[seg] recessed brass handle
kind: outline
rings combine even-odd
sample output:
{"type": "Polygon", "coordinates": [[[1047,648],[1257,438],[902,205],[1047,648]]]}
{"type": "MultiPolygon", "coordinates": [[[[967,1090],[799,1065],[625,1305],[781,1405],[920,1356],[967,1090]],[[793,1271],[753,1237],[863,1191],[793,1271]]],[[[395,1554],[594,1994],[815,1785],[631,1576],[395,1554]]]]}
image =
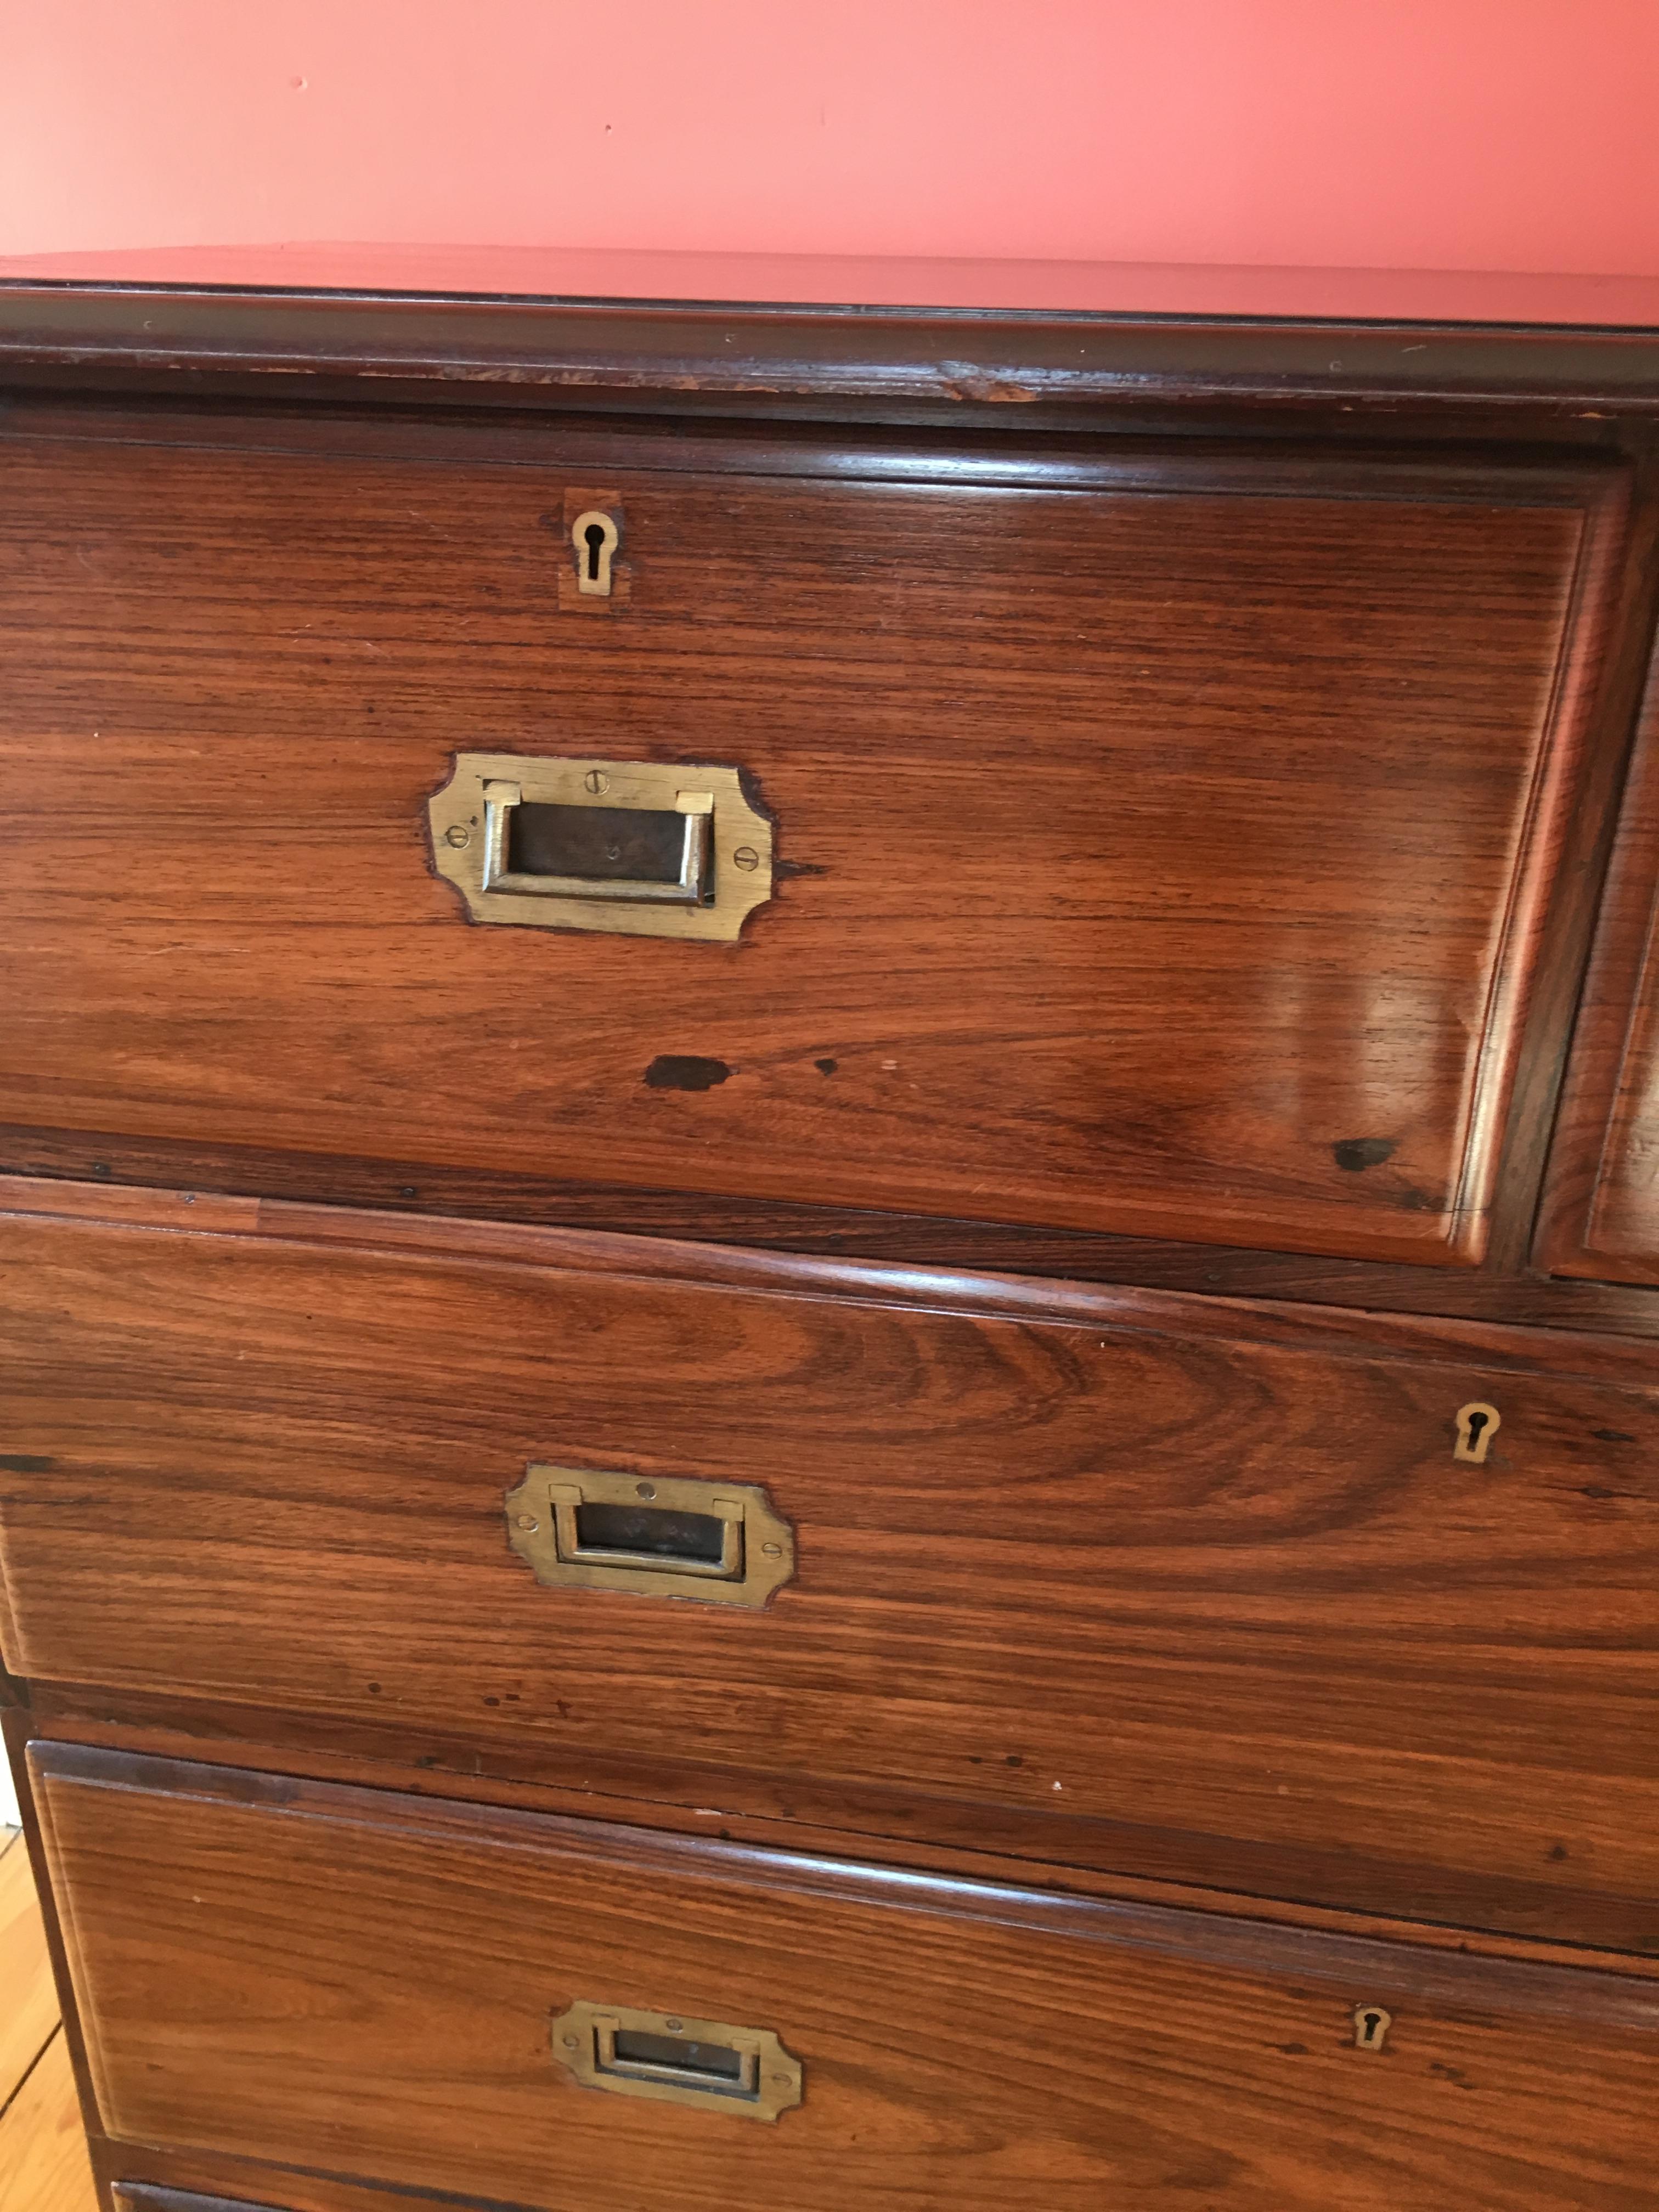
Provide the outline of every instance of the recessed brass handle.
{"type": "Polygon", "coordinates": [[[522,781],[489,779],[483,783],[484,817],[483,890],[550,899],[586,899],[696,907],[711,902],[709,838],[714,799],[709,791],[675,788],[671,806],[581,805],[573,802],[526,799],[522,781]],[[602,872],[605,863],[634,871],[612,876],[602,872]]]}
{"type": "Polygon", "coordinates": [[[551,2023],[554,2056],[585,2086],[775,2122],[781,2112],[800,2105],[803,2094],[803,2068],[770,2031],[578,2001],[551,2023]]]}
{"type": "Polygon", "coordinates": [[[772,823],[750,803],[736,768],[465,753],[457,755],[453,776],[428,804],[434,862],[438,872],[461,890],[474,921],[518,926],[732,940],[738,937],[749,914],[772,896],[772,823]]]}
{"type": "Polygon", "coordinates": [[[505,1498],[509,1541],[544,1583],[757,1607],[763,1605],[794,1571],[794,1534],[761,1487],[679,1478],[656,1478],[534,1463],[505,1498]]]}

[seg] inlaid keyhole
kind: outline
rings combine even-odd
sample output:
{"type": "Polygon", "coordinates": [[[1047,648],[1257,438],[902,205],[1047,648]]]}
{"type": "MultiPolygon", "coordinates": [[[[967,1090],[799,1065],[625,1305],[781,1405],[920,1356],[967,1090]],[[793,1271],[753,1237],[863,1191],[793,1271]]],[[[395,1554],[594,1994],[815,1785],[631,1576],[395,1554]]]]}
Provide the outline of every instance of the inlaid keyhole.
{"type": "Polygon", "coordinates": [[[1388,2032],[1392,2025],[1392,2016],[1387,2010],[1378,2006],[1362,2004],[1355,2007],[1353,2014],[1355,2046],[1362,2050],[1379,2051],[1383,2048],[1388,2032]]]}
{"type": "Polygon", "coordinates": [[[612,517],[596,509],[578,516],[571,526],[571,542],[574,554],[579,591],[586,596],[610,597],[612,590],[612,560],[619,542],[618,528],[612,517]]]}
{"type": "Polygon", "coordinates": [[[1455,1417],[1455,1440],[1453,1455],[1461,1462],[1484,1463],[1493,1436],[1501,1424],[1502,1417],[1496,1407],[1486,1401],[1473,1401],[1461,1408],[1455,1417]]]}

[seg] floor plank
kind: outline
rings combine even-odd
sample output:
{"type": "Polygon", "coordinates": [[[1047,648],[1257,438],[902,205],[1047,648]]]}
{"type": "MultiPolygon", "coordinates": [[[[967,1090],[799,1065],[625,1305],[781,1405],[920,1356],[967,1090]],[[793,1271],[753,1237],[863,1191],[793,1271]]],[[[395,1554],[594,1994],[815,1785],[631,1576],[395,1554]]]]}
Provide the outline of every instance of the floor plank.
{"type": "Polygon", "coordinates": [[[9,2105],[58,2026],[58,2006],[27,1850],[21,1836],[14,1831],[0,1855],[0,1987],[7,1999],[0,2008],[0,2111],[9,2105]]]}
{"type": "Polygon", "coordinates": [[[97,2199],[65,2038],[60,2028],[52,2037],[0,2118],[0,2212],[96,2212],[97,2199]]]}

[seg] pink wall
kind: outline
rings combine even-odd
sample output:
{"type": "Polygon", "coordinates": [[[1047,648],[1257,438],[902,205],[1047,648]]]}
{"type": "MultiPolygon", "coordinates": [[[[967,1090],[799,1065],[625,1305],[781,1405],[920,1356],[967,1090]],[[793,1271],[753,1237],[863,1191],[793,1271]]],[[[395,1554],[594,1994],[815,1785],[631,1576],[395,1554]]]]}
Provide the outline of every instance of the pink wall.
{"type": "Polygon", "coordinates": [[[313,240],[877,254],[998,256],[1659,274],[1659,0],[5,0],[0,6],[0,254],[313,240]]]}

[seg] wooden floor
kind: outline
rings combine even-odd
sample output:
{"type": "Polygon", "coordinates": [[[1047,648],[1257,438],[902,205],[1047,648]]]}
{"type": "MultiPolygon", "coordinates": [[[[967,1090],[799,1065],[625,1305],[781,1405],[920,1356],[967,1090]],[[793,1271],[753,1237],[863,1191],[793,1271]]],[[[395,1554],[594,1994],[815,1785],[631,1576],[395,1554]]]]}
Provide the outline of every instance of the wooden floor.
{"type": "Polygon", "coordinates": [[[95,2212],[96,2198],[27,1850],[17,1832],[0,1828],[0,2212],[95,2212]]]}

